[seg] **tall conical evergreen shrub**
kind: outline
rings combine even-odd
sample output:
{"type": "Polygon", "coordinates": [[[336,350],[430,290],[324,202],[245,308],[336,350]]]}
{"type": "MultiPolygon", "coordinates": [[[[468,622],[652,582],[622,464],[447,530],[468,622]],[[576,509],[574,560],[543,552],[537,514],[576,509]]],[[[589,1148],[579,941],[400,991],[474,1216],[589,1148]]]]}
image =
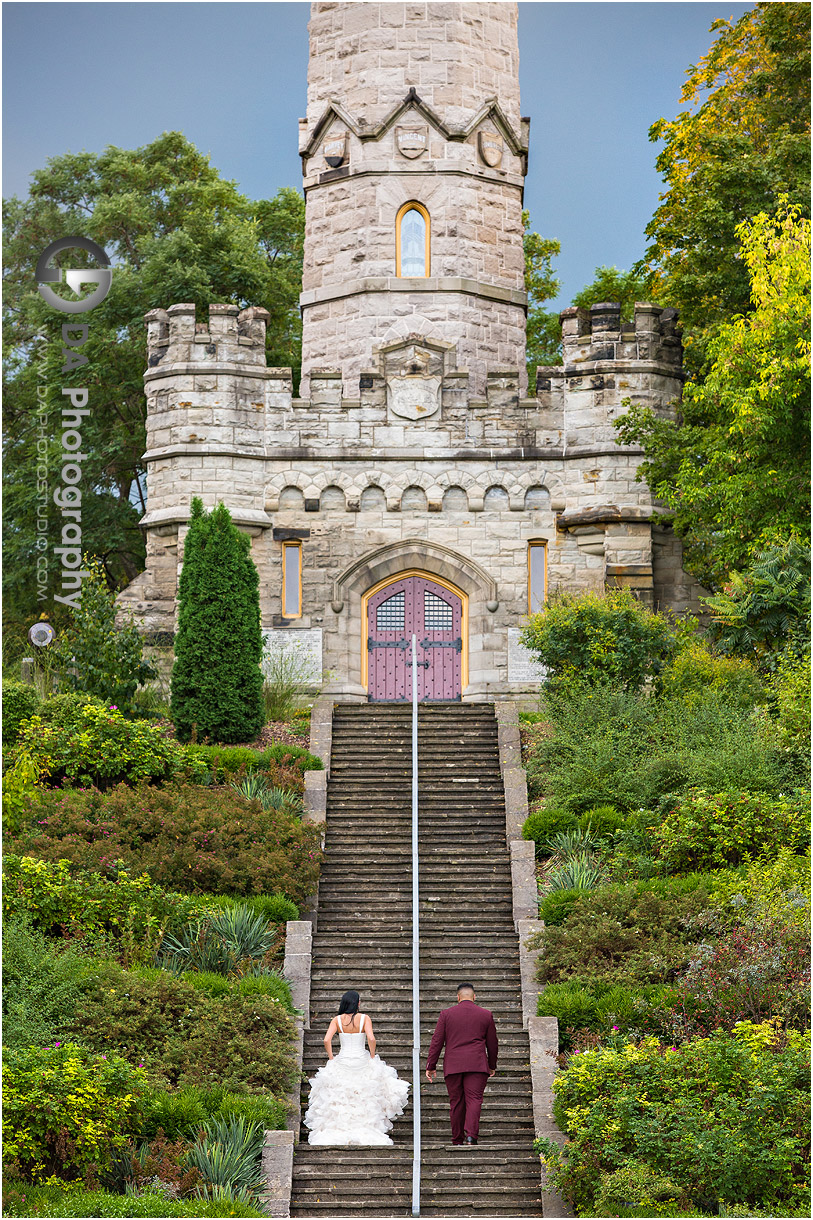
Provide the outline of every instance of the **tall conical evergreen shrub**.
{"type": "Polygon", "coordinates": [[[207,737],[221,743],[247,742],[255,738],[264,722],[263,678],[259,667],[262,653],[259,602],[259,577],[250,555],[250,541],[233,523],[226,507],[221,503],[209,514],[205,513],[201,500],[195,497],[184,549],[184,559],[179,585],[178,629],[175,641],[175,661],[171,682],[171,713],[179,739],[188,740],[194,731],[199,741],[207,737]]]}

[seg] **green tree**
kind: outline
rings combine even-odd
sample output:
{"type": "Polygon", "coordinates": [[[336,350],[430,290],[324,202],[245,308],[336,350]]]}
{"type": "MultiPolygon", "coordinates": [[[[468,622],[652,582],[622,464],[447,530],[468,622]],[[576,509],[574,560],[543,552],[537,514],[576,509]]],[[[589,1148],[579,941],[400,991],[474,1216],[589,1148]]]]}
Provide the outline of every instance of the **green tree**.
{"type": "Polygon", "coordinates": [[[685,565],[709,586],[717,588],[731,570],[742,570],[757,552],[792,538],[809,539],[810,486],[808,458],[810,439],[810,224],[795,208],[784,205],[773,218],[762,213],[736,228],[741,241],[739,260],[751,279],[752,311],[723,325],[708,347],[710,370],[703,383],[686,386],[678,420],[658,418],[650,407],[634,406],[616,425],[623,444],[640,444],[647,455],[639,473],[674,513],[675,532],[683,538],[685,565]]]}
{"type": "Polygon", "coordinates": [[[526,209],[522,214],[524,231],[523,242],[525,261],[525,288],[528,295],[528,309],[526,327],[526,359],[528,372],[529,392],[535,387],[537,366],[561,363],[559,348],[561,337],[558,314],[542,308],[544,302],[556,296],[561,283],[553,272],[551,260],[560,253],[560,242],[544,238],[529,229],[530,215],[526,209]]]}
{"type": "Polygon", "coordinates": [[[709,52],[688,69],[680,100],[687,106],[672,120],[661,118],[650,128],[650,140],[664,142],[656,163],[666,187],[645,235],[652,240],[637,271],[648,274],[654,298],[680,309],[689,368],[705,368],[707,346],[717,327],[750,310],[748,269],[739,257],[738,225],[759,213],[774,212],[783,194],[809,216],[810,176],[810,4],[759,2],[735,23],[719,19],[710,28],[717,36],[709,52]]]}
{"type": "MultiPolygon", "coordinates": [[[[634,271],[624,271],[614,267],[601,266],[596,268],[594,280],[573,297],[573,304],[581,308],[589,309],[591,305],[603,302],[620,302],[622,320],[628,321],[633,318],[635,301],[651,299],[645,278],[634,271]]],[[[561,335],[562,329],[559,313],[537,307],[529,310],[527,327],[528,335],[528,355],[529,381],[532,385],[531,374],[539,364],[562,365],[561,335]]]]}
{"type": "Polygon", "coordinates": [[[143,641],[133,621],[116,626],[117,609],[114,592],[110,590],[102,564],[97,558],[85,556],[84,567],[88,574],[82,581],[80,598],[71,612],[70,623],[52,646],[52,660],[59,669],[62,684],[73,690],[92,695],[117,708],[126,714],[132,711],[134,695],[138,687],[157,676],[157,670],[143,658],[143,641]]]}
{"type": "MultiPolygon", "coordinates": [[[[144,512],[145,403],[142,380],[145,362],[143,316],[149,309],[187,300],[203,310],[212,302],[262,305],[272,314],[266,343],[270,361],[298,369],[301,347],[298,296],[301,284],[304,202],[297,192],[285,188],[272,200],[250,202],[180,133],[170,131],[139,150],[109,147],[102,153],[64,154],[34,174],[29,198],[7,200],[4,210],[4,335],[7,358],[3,396],[5,521],[3,581],[8,613],[30,619],[36,604],[37,461],[48,465],[49,502],[61,463],[61,387],[88,387],[90,412],[82,424],[84,463],[82,522],[84,548],[100,557],[111,585],[123,586],[143,567],[144,545],[137,521],[144,512]],[[61,329],[66,320],[39,297],[34,275],[37,258],[52,240],[69,235],[85,235],[104,247],[114,261],[113,287],[102,305],[79,319],[89,325],[87,342],[74,349],[79,358],[65,359],[61,329]],[[43,440],[38,430],[41,407],[43,440]]],[[[80,265],[86,257],[67,251],[57,257],[61,268],[80,265]]],[[[49,540],[59,536],[59,517],[51,502],[49,540]]],[[[57,578],[51,559],[50,594],[57,578]]]]}
{"type": "Polygon", "coordinates": [[[573,297],[573,304],[579,307],[589,309],[592,305],[607,302],[618,302],[621,306],[621,321],[632,321],[634,316],[634,306],[637,301],[646,301],[650,299],[645,279],[633,269],[629,271],[620,270],[615,267],[601,266],[596,268],[593,281],[573,297]]]}
{"type": "Polygon", "coordinates": [[[265,721],[260,664],[262,653],[259,601],[259,576],[250,555],[250,539],[235,526],[227,509],[221,502],[210,514],[205,513],[200,499],[194,498],[178,592],[178,629],[175,641],[175,661],[171,682],[171,714],[180,739],[211,737],[215,742],[233,743],[253,741],[265,721]]]}

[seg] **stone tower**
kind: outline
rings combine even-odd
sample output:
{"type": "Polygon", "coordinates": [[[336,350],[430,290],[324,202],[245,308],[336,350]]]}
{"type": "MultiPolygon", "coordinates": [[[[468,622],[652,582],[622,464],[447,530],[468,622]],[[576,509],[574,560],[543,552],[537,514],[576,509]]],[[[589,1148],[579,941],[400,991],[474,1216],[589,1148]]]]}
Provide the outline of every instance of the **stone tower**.
{"type": "Polygon", "coordinates": [[[683,377],[675,311],[639,303],[632,323],[622,324],[617,303],[563,312],[563,365],[538,370],[536,396],[526,396],[521,203],[529,123],[519,117],[515,4],[374,3],[313,5],[307,116],[299,128],[308,214],[303,297],[305,375],[299,397],[293,397],[291,370],[266,366],[266,310],[214,304],[203,318],[187,303],[147,314],[147,569],[120,595],[150,633],[170,642],[175,628],[177,582],[193,495],[210,507],[222,500],[249,536],[260,579],[262,625],[270,647],[300,646],[330,676],[326,692],[338,700],[403,699],[413,632],[419,643],[423,699],[536,698],[540,679],[520,645],[521,625],[553,588],[595,591],[625,585],[646,603],[684,610],[696,606],[697,584],[682,571],[680,545],[667,527],[655,523],[652,492],[636,478],[643,453],[617,444],[613,422],[634,401],[667,413],[680,394],[683,377]]]}
{"type": "Polygon", "coordinates": [[[516,5],[508,3],[314,3],[311,14],[307,117],[299,122],[306,205],[305,269],[302,295],[304,384],[315,369],[340,366],[347,395],[356,391],[360,373],[376,366],[379,349],[411,333],[441,342],[447,354],[446,367],[466,368],[472,393],[483,394],[488,366],[524,370],[526,300],[521,216],[529,121],[520,117],[516,5]]]}

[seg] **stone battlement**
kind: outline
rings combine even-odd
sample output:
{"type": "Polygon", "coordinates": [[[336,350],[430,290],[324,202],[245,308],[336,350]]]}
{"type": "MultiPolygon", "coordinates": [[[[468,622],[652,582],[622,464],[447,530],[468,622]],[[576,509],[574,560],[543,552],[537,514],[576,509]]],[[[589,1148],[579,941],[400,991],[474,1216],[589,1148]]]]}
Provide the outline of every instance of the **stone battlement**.
{"type": "Polygon", "coordinates": [[[617,302],[601,302],[587,309],[571,306],[561,313],[564,372],[570,364],[611,360],[655,361],[679,368],[682,362],[682,345],[676,330],[678,315],[677,310],[647,303],[635,302],[633,323],[621,322],[621,305],[617,302]]]}
{"type": "Polygon", "coordinates": [[[225,304],[209,305],[208,322],[196,321],[196,306],[191,303],[180,303],[166,309],[155,309],[146,314],[148,367],[152,369],[164,361],[168,363],[212,363],[265,364],[265,348],[266,326],[271,315],[263,308],[251,307],[241,311],[237,306],[225,304]]]}

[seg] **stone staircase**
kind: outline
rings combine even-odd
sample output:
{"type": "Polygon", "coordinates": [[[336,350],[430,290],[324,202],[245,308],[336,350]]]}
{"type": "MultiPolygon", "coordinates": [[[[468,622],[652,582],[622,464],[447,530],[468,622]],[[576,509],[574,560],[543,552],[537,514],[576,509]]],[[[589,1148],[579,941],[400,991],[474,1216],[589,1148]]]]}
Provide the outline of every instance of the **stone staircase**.
{"type": "MultiPolygon", "coordinates": [[[[422,1072],[439,1010],[455,1003],[458,983],[472,982],[480,1003],[494,1012],[500,1043],[498,1070],[486,1089],[478,1146],[451,1147],[446,1092],[440,1070],[433,1086],[423,1079],[421,1216],[541,1216],[539,1161],[532,1151],[533,1127],[528,1035],[522,1028],[518,943],[513,923],[511,880],[505,833],[505,810],[493,706],[442,704],[419,707],[419,759],[421,1043],[422,1072]]],[[[411,810],[411,707],[373,704],[335,708],[326,831],[326,862],[322,872],[312,966],[310,1029],[305,1033],[304,1072],[310,1078],[324,1061],[323,1036],[345,989],[359,990],[363,1011],[371,1015],[381,1057],[412,1083],[411,810]]],[[[412,1177],[412,1100],[405,1115],[394,1124],[392,1148],[310,1148],[305,1127],[294,1152],[292,1216],[410,1216],[412,1177]]],[[[303,1114],[309,1087],[302,1087],[303,1114]]]]}

